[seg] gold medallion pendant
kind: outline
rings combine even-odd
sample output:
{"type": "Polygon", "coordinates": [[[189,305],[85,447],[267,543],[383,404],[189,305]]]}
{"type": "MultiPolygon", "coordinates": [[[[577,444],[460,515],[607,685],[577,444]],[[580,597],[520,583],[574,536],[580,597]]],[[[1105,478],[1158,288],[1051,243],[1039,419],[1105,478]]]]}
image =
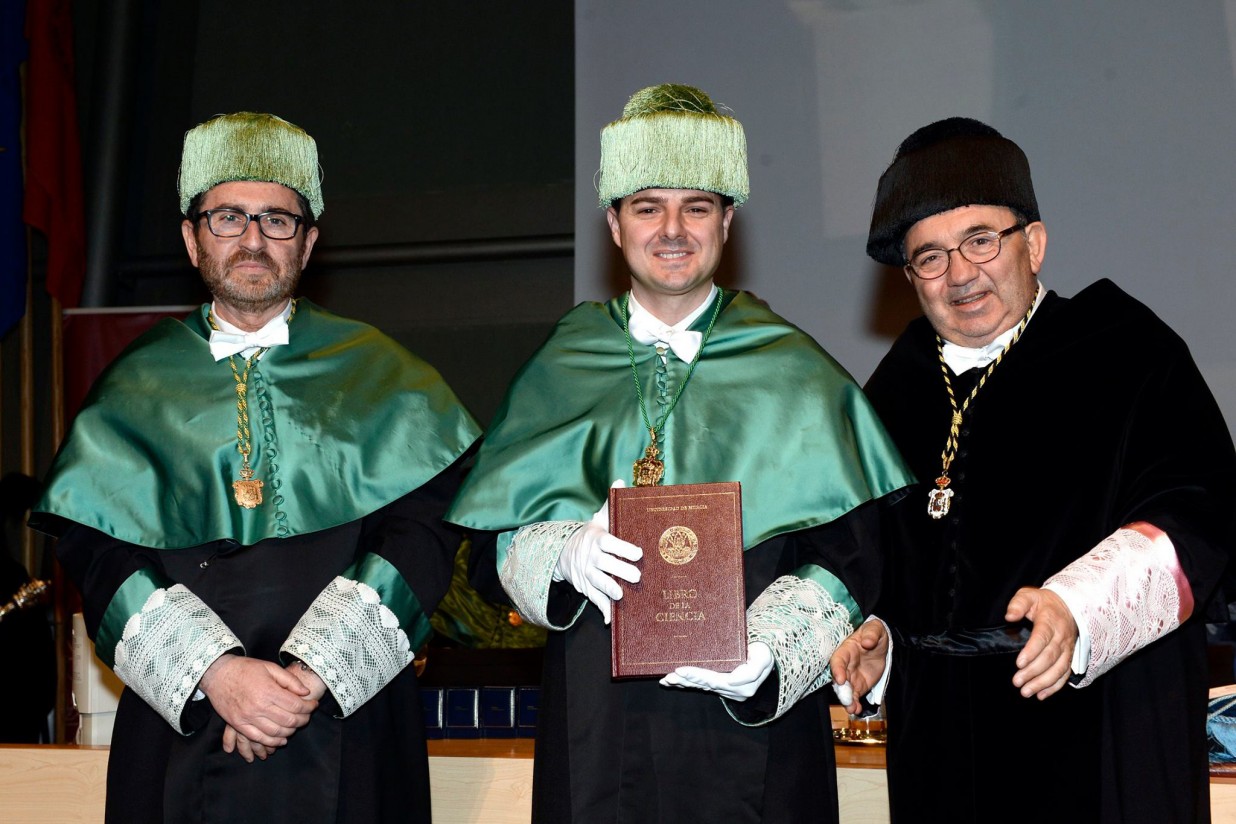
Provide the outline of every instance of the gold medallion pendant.
{"type": "MultiPolygon", "coordinates": [[[[623,304],[623,327],[638,405],[643,423],[650,435],[650,444],[646,447],[644,456],[633,463],[633,481],[635,486],[655,486],[660,484],[664,476],[665,464],[660,458],[657,431],[662,429],[695,371],[699,359],[715,325],[724,297],[724,290],[716,288],[713,311],[708,325],[702,335],[700,346],[688,366],[686,375],[656,424],[652,425],[649,420],[635,358],[629,326],[629,312],[630,292],[626,295],[623,304]]],[[[654,357],[664,359],[668,350],[659,344],[654,357]]]]}
{"type": "Polygon", "coordinates": [[[635,461],[633,465],[634,480],[634,486],[657,486],[664,476],[664,463],[658,458],[659,452],[655,430],[650,429],[651,443],[646,449],[644,457],[635,461]]]}
{"type": "Polygon", "coordinates": [[[254,509],[263,502],[262,488],[265,483],[259,479],[253,479],[253,470],[245,466],[241,471],[241,478],[233,482],[234,496],[238,505],[247,509],[254,509]]]}
{"type": "Polygon", "coordinates": [[[947,488],[950,482],[948,475],[942,475],[936,479],[937,488],[929,491],[928,514],[934,519],[940,519],[948,514],[951,504],[950,498],[954,495],[953,490],[947,488]]]}
{"type": "Polygon", "coordinates": [[[935,479],[936,488],[929,490],[927,512],[932,519],[939,520],[948,515],[955,492],[949,488],[951,482],[949,476],[950,467],[958,452],[964,417],[980,391],[1011,348],[1018,340],[1028,324],[1037,303],[1038,292],[1010,338],[981,375],[966,400],[958,407],[950,376],[950,369],[945,359],[943,338],[936,334],[938,357],[948,398],[952,412],[948,437],[941,455],[942,473],[935,479]]]}
{"type": "MultiPolygon", "coordinates": [[[[250,463],[252,448],[247,399],[248,384],[252,368],[270,348],[263,347],[246,359],[243,373],[237,368],[235,355],[228,356],[228,360],[235,382],[237,417],[237,451],[241,458],[240,478],[232,483],[236,503],[242,508],[253,509],[262,504],[264,481],[253,478],[254,472],[250,463]]],[[[296,315],[296,301],[292,301],[287,320],[289,324],[296,315]]],[[[206,316],[210,326],[214,331],[219,329],[212,312],[206,316]]]]}

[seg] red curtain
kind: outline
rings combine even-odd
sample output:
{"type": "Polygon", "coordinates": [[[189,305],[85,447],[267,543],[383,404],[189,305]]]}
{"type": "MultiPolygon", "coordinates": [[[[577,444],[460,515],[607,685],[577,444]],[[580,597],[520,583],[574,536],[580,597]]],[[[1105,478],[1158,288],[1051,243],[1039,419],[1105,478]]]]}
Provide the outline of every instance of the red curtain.
{"type": "Polygon", "coordinates": [[[25,32],[29,50],[26,91],[26,130],[27,166],[23,220],[46,235],[48,244],[47,291],[66,308],[79,305],[85,271],[85,233],[80,140],[76,112],[71,5],[68,0],[28,0],[25,32]]]}

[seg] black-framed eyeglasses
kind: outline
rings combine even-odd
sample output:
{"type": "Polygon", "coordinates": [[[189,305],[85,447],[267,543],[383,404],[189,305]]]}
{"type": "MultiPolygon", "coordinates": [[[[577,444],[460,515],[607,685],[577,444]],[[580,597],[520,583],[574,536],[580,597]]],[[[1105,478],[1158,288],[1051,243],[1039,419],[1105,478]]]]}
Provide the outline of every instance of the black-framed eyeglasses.
{"type": "Polygon", "coordinates": [[[204,218],[213,235],[223,238],[233,238],[243,235],[251,221],[256,221],[262,235],[270,239],[286,240],[294,237],[303,220],[302,216],[283,211],[270,211],[258,214],[249,214],[235,209],[223,208],[204,211],[200,214],[199,219],[204,218]]]}
{"type": "Polygon", "coordinates": [[[918,252],[904,267],[907,272],[925,280],[935,279],[942,276],[948,271],[951,261],[951,253],[955,251],[963,258],[974,265],[990,262],[1000,254],[1003,238],[1014,232],[1024,228],[1024,224],[1018,223],[1002,231],[987,231],[977,232],[964,238],[958,246],[950,249],[929,248],[918,252]]]}

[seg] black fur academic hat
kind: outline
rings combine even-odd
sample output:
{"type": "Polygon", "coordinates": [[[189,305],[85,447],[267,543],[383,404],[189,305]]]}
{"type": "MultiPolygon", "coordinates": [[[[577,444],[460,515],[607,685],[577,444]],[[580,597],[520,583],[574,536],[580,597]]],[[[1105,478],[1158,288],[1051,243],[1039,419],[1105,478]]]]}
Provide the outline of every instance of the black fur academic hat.
{"type": "Polygon", "coordinates": [[[868,256],[891,267],[905,264],[903,242],[906,234],[915,223],[927,217],[967,205],[994,205],[1009,207],[1028,223],[1040,220],[1027,157],[1021,149],[990,126],[970,118],[952,117],[920,128],[902,142],[892,162],[880,178],[876,195],[867,245],[868,256]]]}

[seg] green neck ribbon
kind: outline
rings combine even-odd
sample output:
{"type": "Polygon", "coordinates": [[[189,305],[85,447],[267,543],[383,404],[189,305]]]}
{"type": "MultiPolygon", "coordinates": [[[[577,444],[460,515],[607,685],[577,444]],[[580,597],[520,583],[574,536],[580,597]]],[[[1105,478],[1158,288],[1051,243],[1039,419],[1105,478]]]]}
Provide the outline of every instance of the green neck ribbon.
{"type": "MultiPolygon", "coordinates": [[[[726,302],[691,380],[666,424],[661,449],[665,463],[664,485],[737,480],[743,484],[744,546],[749,548],[773,536],[829,522],[863,503],[914,481],[861,391],[847,373],[810,338],[746,293],[726,291],[726,302]]],[[[488,431],[475,466],[446,518],[469,528],[503,531],[544,520],[586,520],[599,508],[615,478],[631,483],[632,463],[642,456],[649,436],[641,421],[623,329],[621,297],[605,303],[583,303],[567,314],[518,375],[488,431]]],[[[657,397],[653,347],[637,347],[634,358],[647,398],[657,397]]],[[[669,382],[682,381],[688,366],[671,358],[669,382]]],[[[691,327],[701,332],[712,316],[706,311],[691,327]]]]}

